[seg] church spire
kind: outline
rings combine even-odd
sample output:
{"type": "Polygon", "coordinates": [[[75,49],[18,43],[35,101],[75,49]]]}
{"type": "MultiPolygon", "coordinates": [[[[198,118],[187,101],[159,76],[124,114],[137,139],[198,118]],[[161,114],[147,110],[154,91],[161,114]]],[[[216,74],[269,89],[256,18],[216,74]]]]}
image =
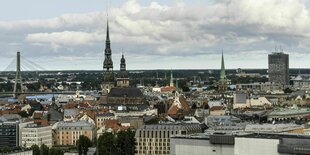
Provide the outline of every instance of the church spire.
{"type": "Polygon", "coordinates": [[[115,81],[113,69],[113,62],[111,57],[112,53],[112,51],[110,45],[109,29],[109,25],[108,20],[107,18],[107,23],[106,40],[106,45],[104,54],[105,56],[103,64],[104,74],[103,88],[103,94],[107,94],[110,90],[112,88],[115,86],[115,81]]]}
{"type": "Polygon", "coordinates": [[[124,53],[122,53],[121,61],[120,66],[120,71],[126,71],[126,64],[124,56],[124,53]]]}
{"type": "Polygon", "coordinates": [[[220,79],[226,79],[226,74],[225,70],[224,57],[223,52],[222,50],[222,55],[221,66],[220,79]]]}
{"type": "Polygon", "coordinates": [[[109,22],[107,18],[107,27],[106,38],[106,42],[110,42],[109,33],[109,22]]]}
{"type": "Polygon", "coordinates": [[[109,24],[107,19],[107,25],[106,40],[105,54],[104,67],[105,69],[109,70],[111,69],[112,71],[113,67],[112,57],[111,59],[111,57],[112,53],[110,45],[109,29],[109,24]]]}
{"type": "Polygon", "coordinates": [[[222,97],[224,97],[224,93],[227,89],[227,79],[225,70],[224,59],[223,50],[222,52],[222,56],[221,65],[220,78],[218,88],[219,92],[222,93],[222,97]]]}

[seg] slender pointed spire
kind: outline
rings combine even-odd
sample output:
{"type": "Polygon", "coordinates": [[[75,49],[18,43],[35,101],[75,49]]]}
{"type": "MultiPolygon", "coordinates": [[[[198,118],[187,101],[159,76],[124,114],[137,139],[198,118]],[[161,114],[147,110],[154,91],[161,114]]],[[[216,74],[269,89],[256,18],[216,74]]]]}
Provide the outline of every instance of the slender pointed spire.
{"type": "Polygon", "coordinates": [[[103,90],[102,89],[103,94],[108,94],[111,88],[112,88],[116,85],[114,85],[115,76],[114,78],[113,67],[113,62],[111,57],[112,53],[111,47],[110,44],[109,30],[108,15],[107,18],[107,23],[106,40],[105,55],[103,65],[104,73],[104,77],[103,90]]]}
{"type": "Polygon", "coordinates": [[[107,28],[106,37],[106,41],[110,41],[109,34],[109,22],[107,18],[107,28]]]}
{"type": "Polygon", "coordinates": [[[225,70],[224,57],[223,52],[222,50],[222,55],[221,66],[220,79],[226,79],[226,74],[225,70]]]}

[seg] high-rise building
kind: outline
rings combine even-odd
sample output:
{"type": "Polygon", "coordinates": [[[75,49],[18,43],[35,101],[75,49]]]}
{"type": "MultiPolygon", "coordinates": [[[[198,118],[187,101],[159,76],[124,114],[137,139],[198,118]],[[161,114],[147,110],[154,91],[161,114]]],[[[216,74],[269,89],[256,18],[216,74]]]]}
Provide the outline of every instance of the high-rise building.
{"type": "Polygon", "coordinates": [[[278,83],[284,85],[288,85],[289,83],[289,55],[282,52],[276,52],[278,53],[273,53],[268,55],[268,65],[269,81],[271,82],[278,83]]]}
{"type": "Polygon", "coordinates": [[[2,148],[6,146],[9,147],[14,147],[19,145],[19,122],[17,121],[10,121],[6,122],[0,122],[0,148],[2,148]]]}
{"type": "Polygon", "coordinates": [[[102,93],[103,94],[108,94],[112,87],[113,88],[115,85],[113,67],[113,62],[111,57],[112,53],[111,47],[110,46],[109,29],[108,21],[107,22],[106,42],[105,53],[105,58],[103,63],[104,75],[103,73],[104,79],[102,87],[103,88],[102,93]]]}

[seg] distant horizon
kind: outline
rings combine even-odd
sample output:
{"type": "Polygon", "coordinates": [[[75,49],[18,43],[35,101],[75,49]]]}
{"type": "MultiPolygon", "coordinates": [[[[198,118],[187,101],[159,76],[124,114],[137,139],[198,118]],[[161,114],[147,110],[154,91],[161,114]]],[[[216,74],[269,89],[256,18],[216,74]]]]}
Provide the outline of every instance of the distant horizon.
{"type": "MultiPolygon", "coordinates": [[[[220,68],[218,69],[214,69],[208,68],[210,69],[135,69],[125,70],[128,71],[157,71],[155,70],[162,71],[170,71],[187,70],[206,70],[204,71],[213,70],[220,70],[220,68]]],[[[71,71],[96,71],[100,72],[101,71],[103,72],[103,70],[25,70],[24,72],[48,72],[71,71]]],[[[243,70],[268,70],[268,68],[239,68],[243,70]]],[[[310,68],[289,68],[289,70],[310,70],[310,68]]],[[[238,68],[225,68],[226,72],[228,69],[229,71],[234,70],[240,69],[238,68]]],[[[16,72],[14,71],[0,71],[0,73],[3,72],[16,72]]],[[[112,70],[115,71],[120,71],[119,69],[117,70],[112,70]]]]}

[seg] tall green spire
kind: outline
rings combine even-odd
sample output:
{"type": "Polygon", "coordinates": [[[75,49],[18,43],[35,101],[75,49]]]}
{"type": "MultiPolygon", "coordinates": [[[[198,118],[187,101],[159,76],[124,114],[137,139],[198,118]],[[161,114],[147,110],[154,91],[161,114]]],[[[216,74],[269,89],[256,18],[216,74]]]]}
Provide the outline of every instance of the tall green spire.
{"type": "Polygon", "coordinates": [[[224,57],[223,52],[222,50],[222,55],[221,66],[220,79],[223,79],[221,80],[226,79],[226,75],[224,61],[224,57]]]}

